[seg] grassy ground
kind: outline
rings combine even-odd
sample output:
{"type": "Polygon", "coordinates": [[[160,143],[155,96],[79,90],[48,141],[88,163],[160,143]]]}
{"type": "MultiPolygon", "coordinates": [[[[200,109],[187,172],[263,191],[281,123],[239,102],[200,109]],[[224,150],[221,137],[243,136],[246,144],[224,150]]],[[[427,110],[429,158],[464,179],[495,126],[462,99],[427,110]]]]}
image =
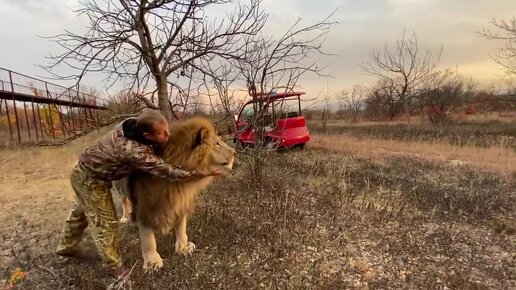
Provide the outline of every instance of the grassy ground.
{"type": "MultiPolygon", "coordinates": [[[[174,235],[158,237],[158,248],[165,260],[165,269],[155,274],[142,273],[140,248],[136,227],[121,226],[122,250],[129,266],[135,265],[130,277],[122,286],[140,289],[364,289],[372,288],[405,289],[421,288],[426,289],[508,289],[516,287],[515,263],[516,185],[512,177],[492,167],[449,162],[445,159],[434,158],[426,151],[419,155],[401,147],[395,154],[380,152],[364,138],[350,139],[340,135],[318,135],[306,151],[271,153],[267,158],[263,181],[259,182],[249,174],[245,165],[240,162],[233,175],[216,183],[203,195],[189,225],[189,237],[199,247],[191,257],[182,257],[174,255],[174,235]]],[[[105,289],[112,281],[102,269],[97,258],[82,260],[57,257],[53,252],[64,220],[72,203],[71,191],[67,179],[77,154],[94,136],[89,136],[64,147],[0,152],[1,187],[0,192],[2,242],[0,247],[0,274],[6,281],[17,267],[28,274],[18,286],[23,289],[105,289]]],[[[515,169],[513,163],[506,166],[510,172],[515,169]]],[[[91,247],[91,241],[85,240],[85,246],[91,247]]]]}
{"type": "Polygon", "coordinates": [[[385,140],[394,140],[406,142],[416,141],[423,142],[436,142],[447,143],[451,145],[463,146],[492,147],[508,147],[516,150],[516,120],[510,122],[506,121],[493,120],[486,122],[477,122],[473,121],[442,125],[416,124],[410,129],[403,123],[398,122],[384,123],[361,123],[354,125],[337,120],[329,120],[325,130],[320,121],[314,121],[310,122],[310,127],[314,132],[321,133],[344,135],[365,138],[373,138],[385,140]]]}
{"type": "Polygon", "coordinates": [[[428,142],[414,141],[406,142],[394,140],[387,140],[376,138],[369,138],[338,135],[331,135],[319,134],[312,137],[311,148],[323,149],[335,152],[339,152],[343,150],[349,150],[356,156],[372,158],[382,158],[383,156],[398,157],[408,157],[419,158],[461,166],[466,166],[495,172],[502,176],[509,178],[516,178],[516,151],[510,148],[499,146],[494,146],[485,148],[474,146],[459,146],[451,145],[446,142],[428,142]]]}

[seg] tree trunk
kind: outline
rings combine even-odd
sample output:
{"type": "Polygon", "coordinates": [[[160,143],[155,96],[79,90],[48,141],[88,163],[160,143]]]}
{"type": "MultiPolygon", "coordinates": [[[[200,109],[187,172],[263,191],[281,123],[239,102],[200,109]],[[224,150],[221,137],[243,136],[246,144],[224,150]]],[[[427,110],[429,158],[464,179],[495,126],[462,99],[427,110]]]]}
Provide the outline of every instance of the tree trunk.
{"type": "Polygon", "coordinates": [[[403,105],[403,107],[407,123],[407,127],[410,128],[411,128],[410,114],[408,102],[407,98],[406,97],[402,99],[403,105]]]}
{"type": "Polygon", "coordinates": [[[156,83],[158,91],[158,105],[159,109],[163,114],[168,121],[171,121],[170,110],[168,100],[169,99],[168,92],[168,87],[166,77],[159,76],[157,77],[156,78],[156,83]]]}
{"type": "Polygon", "coordinates": [[[422,105],[421,103],[419,112],[420,114],[420,118],[421,124],[424,124],[426,120],[425,109],[425,107],[423,103],[422,105]]]}
{"type": "Polygon", "coordinates": [[[359,114],[358,110],[353,110],[352,115],[352,123],[358,123],[358,114],[359,114]]]}

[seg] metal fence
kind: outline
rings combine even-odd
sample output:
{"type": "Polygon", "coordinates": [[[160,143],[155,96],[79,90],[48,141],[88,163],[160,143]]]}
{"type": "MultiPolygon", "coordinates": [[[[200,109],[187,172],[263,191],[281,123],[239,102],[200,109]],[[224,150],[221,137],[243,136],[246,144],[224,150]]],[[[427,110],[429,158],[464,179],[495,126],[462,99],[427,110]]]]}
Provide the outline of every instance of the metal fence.
{"type": "Polygon", "coordinates": [[[109,117],[109,113],[107,109],[109,102],[105,99],[82,92],[77,87],[69,88],[5,69],[0,67],[0,146],[5,146],[29,144],[47,144],[60,143],[78,136],[86,131],[90,131],[100,125],[102,121],[109,117]]]}

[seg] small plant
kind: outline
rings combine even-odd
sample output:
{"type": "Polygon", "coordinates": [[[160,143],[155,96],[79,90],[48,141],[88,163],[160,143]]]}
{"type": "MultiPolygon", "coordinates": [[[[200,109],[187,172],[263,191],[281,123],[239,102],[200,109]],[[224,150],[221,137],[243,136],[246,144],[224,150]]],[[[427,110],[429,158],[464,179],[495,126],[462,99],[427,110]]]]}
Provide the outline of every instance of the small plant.
{"type": "Polygon", "coordinates": [[[9,279],[8,284],[7,290],[14,289],[15,286],[25,280],[28,274],[28,272],[26,272],[19,268],[16,268],[12,273],[9,279]]]}

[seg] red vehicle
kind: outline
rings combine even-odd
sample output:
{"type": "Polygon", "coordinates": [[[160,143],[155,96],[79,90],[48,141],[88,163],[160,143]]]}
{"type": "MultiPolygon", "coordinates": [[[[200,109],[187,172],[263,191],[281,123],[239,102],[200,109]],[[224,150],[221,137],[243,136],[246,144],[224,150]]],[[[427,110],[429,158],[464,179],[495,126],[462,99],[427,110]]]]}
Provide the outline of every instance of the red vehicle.
{"type": "Polygon", "coordinates": [[[306,94],[302,92],[292,92],[290,93],[284,93],[258,94],[251,100],[245,103],[240,110],[238,115],[235,115],[234,141],[239,148],[253,147],[255,142],[255,133],[258,129],[262,130],[263,141],[269,149],[282,149],[295,147],[304,148],[306,143],[310,140],[309,131],[306,126],[306,122],[301,110],[301,95],[306,94]],[[255,109],[260,115],[255,115],[255,109]]]}

